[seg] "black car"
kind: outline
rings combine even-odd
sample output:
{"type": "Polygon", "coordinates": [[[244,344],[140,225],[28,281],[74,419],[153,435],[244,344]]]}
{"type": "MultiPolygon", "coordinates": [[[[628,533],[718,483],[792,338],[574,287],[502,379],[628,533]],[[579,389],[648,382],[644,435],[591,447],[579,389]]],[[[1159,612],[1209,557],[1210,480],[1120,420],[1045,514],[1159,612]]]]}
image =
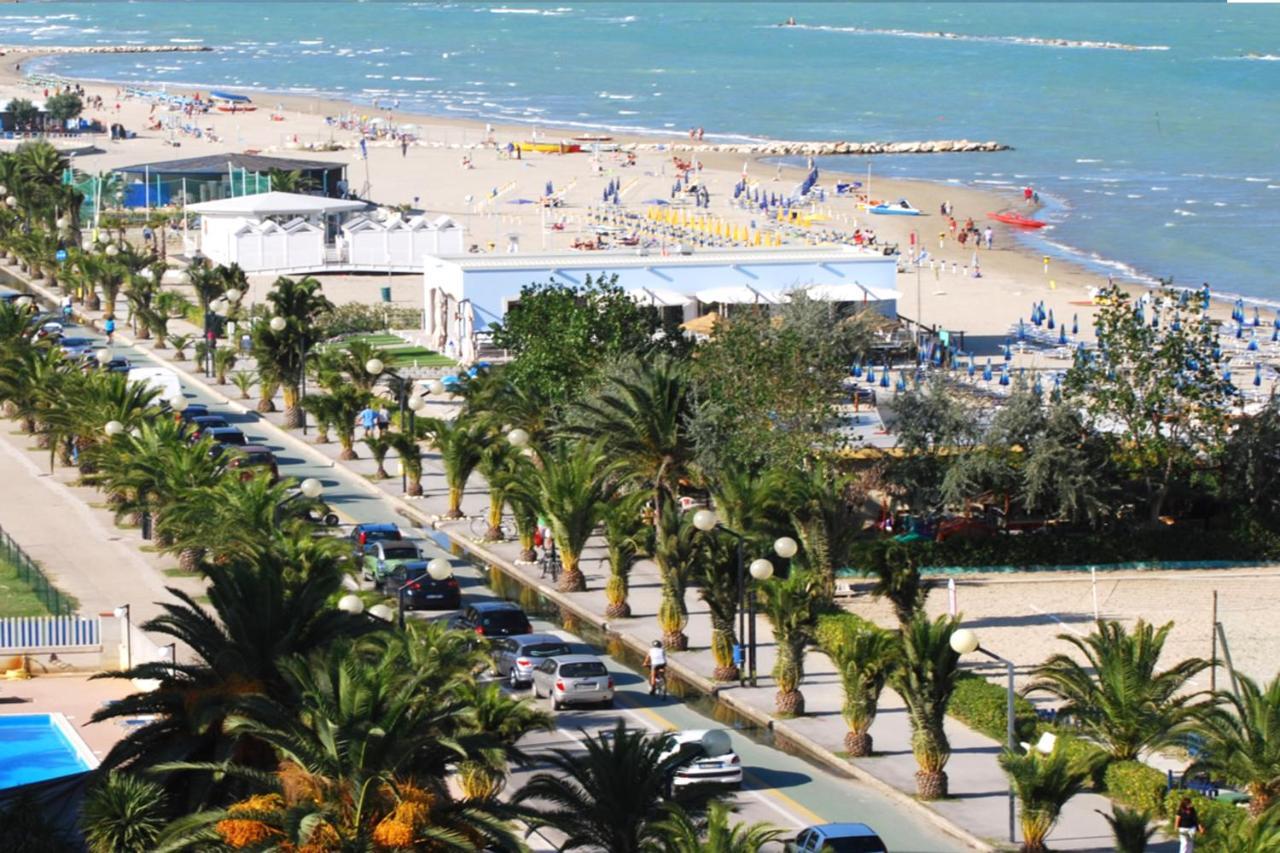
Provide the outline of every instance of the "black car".
{"type": "Polygon", "coordinates": [[[437,581],[429,575],[427,561],[413,561],[398,565],[384,581],[384,590],[401,596],[405,610],[455,610],[461,608],[461,594],[459,584],[455,576],[437,581]]]}
{"type": "Polygon", "coordinates": [[[471,630],[481,637],[502,637],[532,633],[532,627],[523,610],[516,604],[504,601],[491,601],[472,604],[450,621],[450,627],[465,630],[471,630]]]}
{"type": "Polygon", "coordinates": [[[231,426],[222,416],[206,414],[184,419],[190,424],[189,432],[192,442],[197,441],[205,435],[210,429],[227,428],[231,426]]]}
{"type": "Polygon", "coordinates": [[[248,445],[248,440],[244,433],[236,427],[226,426],[208,428],[202,431],[201,437],[208,437],[218,444],[242,447],[248,445]]]}
{"type": "Polygon", "coordinates": [[[184,423],[191,423],[197,418],[209,416],[209,409],[207,405],[198,403],[188,403],[187,407],[179,414],[184,423]]]}
{"type": "Polygon", "coordinates": [[[84,350],[82,369],[87,372],[98,367],[112,373],[128,373],[132,367],[129,359],[123,356],[114,356],[105,364],[101,364],[97,358],[97,353],[101,350],[84,350]]]}

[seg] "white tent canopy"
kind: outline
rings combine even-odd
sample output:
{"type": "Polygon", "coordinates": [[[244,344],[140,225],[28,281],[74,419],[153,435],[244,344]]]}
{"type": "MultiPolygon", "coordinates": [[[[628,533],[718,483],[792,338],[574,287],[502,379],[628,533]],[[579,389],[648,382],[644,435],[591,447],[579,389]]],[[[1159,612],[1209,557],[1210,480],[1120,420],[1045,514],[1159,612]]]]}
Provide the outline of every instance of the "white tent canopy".
{"type": "Polygon", "coordinates": [[[900,292],[886,288],[866,287],[856,283],[838,284],[817,285],[800,288],[806,291],[809,298],[820,301],[833,302],[892,301],[901,299],[900,292]]]}
{"type": "Polygon", "coordinates": [[[257,218],[280,215],[313,216],[328,215],[367,210],[370,206],[365,202],[335,199],[319,196],[272,191],[265,193],[187,205],[186,211],[207,216],[257,218]]]}
{"type": "Polygon", "coordinates": [[[695,293],[695,297],[702,303],[735,304],[775,304],[782,300],[780,292],[755,288],[745,285],[719,287],[700,290],[695,293]]]}
{"type": "Polygon", "coordinates": [[[671,289],[642,287],[629,289],[627,292],[631,299],[638,303],[652,305],[658,307],[682,307],[688,305],[694,298],[690,296],[671,289]]]}

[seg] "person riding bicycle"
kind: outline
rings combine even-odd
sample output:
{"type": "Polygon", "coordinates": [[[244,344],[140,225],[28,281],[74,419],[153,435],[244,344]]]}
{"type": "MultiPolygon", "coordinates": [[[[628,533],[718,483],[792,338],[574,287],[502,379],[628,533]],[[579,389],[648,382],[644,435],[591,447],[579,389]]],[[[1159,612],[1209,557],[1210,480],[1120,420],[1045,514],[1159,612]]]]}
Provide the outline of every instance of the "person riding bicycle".
{"type": "Polygon", "coordinates": [[[654,640],[644,662],[645,666],[650,669],[649,678],[649,694],[652,695],[655,691],[657,679],[659,674],[665,675],[667,664],[665,649],[661,641],[654,640]]]}

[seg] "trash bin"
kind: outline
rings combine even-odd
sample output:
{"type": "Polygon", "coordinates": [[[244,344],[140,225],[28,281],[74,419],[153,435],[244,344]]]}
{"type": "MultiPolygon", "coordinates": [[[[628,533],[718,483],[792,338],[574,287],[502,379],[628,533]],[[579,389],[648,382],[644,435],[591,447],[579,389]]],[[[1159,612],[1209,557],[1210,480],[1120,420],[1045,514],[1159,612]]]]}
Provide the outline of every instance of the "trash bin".
{"type": "Polygon", "coordinates": [[[384,286],[380,288],[382,302],[387,303],[391,302],[391,290],[390,286],[384,286]]]}

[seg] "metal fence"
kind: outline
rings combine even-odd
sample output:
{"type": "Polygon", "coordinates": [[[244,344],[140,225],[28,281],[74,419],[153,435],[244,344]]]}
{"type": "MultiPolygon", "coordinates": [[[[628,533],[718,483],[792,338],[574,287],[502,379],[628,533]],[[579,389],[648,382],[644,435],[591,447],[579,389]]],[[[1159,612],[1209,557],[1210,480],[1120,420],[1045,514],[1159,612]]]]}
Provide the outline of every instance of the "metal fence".
{"type": "Polygon", "coordinates": [[[100,618],[95,616],[68,615],[41,617],[16,617],[0,618],[0,652],[30,652],[54,649],[80,649],[97,648],[101,646],[101,631],[100,618]]]}
{"type": "Polygon", "coordinates": [[[55,616],[71,614],[76,604],[55,587],[41,569],[7,532],[0,528],[0,561],[7,563],[15,568],[19,579],[28,585],[50,613],[55,616]]]}

